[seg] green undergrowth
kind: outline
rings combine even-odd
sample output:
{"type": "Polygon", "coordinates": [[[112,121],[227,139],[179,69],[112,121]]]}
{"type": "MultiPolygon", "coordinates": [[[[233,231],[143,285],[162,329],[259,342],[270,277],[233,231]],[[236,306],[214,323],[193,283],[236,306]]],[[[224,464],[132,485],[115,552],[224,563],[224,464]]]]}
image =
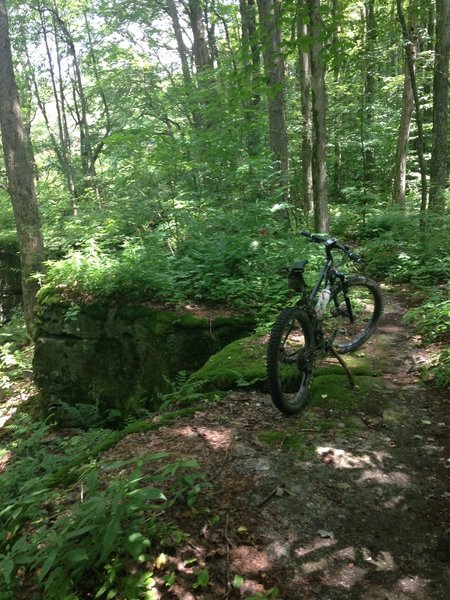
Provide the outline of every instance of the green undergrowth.
{"type": "Polygon", "coordinates": [[[412,300],[418,304],[405,314],[405,321],[420,335],[422,346],[432,346],[431,357],[427,365],[421,368],[421,374],[423,379],[434,384],[438,388],[447,390],[450,386],[450,302],[449,298],[450,288],[448,283],[437,288],[429,288],[418,291],[412,295],[412,300]]]}
{"type": "Polygon", "coordinates": [[[100,455],[128,434],[170,425],[178,416],[192,413],[192,409],[184,409],[147,421],[135,422],[120,432],[96,429],[88,431],[59,431],[40,421],[31,421],[27,415],[15,415],[7,422],[0,440],[0,457],[3,466],[0,490],[0,600],[42,597],[53,600],[95,597],[154,598],[153,560],[159,547],[175,547],[185,535],[165,517],[165,511],[177,504],[191,508],[201,490],[208,485],[195,460],[184,460],[165,452],[156,454],[143,454],[123,460],[107,461],[100,455]]]}

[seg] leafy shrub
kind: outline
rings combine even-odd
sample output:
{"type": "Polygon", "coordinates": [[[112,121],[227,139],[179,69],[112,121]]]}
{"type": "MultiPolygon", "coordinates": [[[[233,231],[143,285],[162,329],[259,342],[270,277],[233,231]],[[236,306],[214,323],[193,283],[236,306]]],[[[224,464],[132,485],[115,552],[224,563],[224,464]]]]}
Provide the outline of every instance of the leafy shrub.
{"type": "Polygon", "coordinates": [[[275,306],[286,298],[287,285],[278,274],[281,267],[308,254],[312,256],[313,269],[317,249],[298,236],[280,231],[279,223],[268,209],[258,209],[218,217],[217,213],[205,213],[203,220],[188,220],[184,214],[183,233],[180,222],[172,227],[162,227],[123,241],[120,248],[110,248],[92,238],[85,241],[82,246],[69,252],[65,258],[50,262],[46,279],[38,297],[41,304],[49,304],[62,298],[76,301],[94,299],[134,298],[145,296],[180,303],[190,301],[219,303],[251,310],[260,310],[266,303],[275,306]]]}
{"type": "Polygon", "coordinates": [[[450,349],[446,349],[439,353],[437,358],[432,365],[426,370],[425,375],[426,379],[430,380],[438,389],[446,389],[450,387],[450,349]]]}
{"type": "Polygon", "coordinates": [[[150,599],[154,580],[147,564],[155,554],[159,544],[177,545],[184,535],[164,517],[165,510],[182,499],[191,506],[206,483],[194,460],[171,460],[167,452],[90,467],[74,490],[65,492],[47,488],[48,479],[41,475],[54,472],[69,455],[82,451],[95,433],[97,439],[102,432],[96,431],[63,440],[56,436],[49,446],[49,427],[41,423],[32,424],[24,422],[20,426],[26,428],[27,437],[21,436],[11,451],[13,456],[3,474],[0,495],[0,513],[2,517],[0,536],[0,586],[3,600],[12,599],[30,587],[49,600],[72,597],[103,596],[140,597],[142,592],[150,599]],[[160,465],[144,474],[143,463],[159,464],[160,465]]]}
{"type": "Polygon", "coordinates": [[[450,341],[450,305],[449,294],[450,288],[448,287],[435,290],[429,290],[427,295],[424,291],[425,301],[419,306],[408,311],[405,319],[413,325],[426,343],[436,342],[434,341],[443,342],[450,341]]]}
{"type": "Polygon", "coordinates": [[[419,286],[434,285],[446,282],[450,276],[450,257],[448,253],[446,238],[441,232],[445,229],[446,223],[450,226],[450,217],[444,217],[437,219],[429,217],[425,229],[421,231],[418,215],[409,215],[394,213],[389,213],[375,217],[369,221],[363,231],[364,249],[364,254],[366,261],[366,269],[369,275],[378,278],[385,278],[393,282],[409,282],[419,286]]]}

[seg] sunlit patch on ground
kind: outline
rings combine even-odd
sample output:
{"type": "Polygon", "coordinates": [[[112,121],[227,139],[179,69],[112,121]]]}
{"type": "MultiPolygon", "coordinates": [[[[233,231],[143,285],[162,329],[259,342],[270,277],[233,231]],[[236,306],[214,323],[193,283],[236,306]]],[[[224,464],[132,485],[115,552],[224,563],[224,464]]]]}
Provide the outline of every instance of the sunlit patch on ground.
{"type": "Polygon", "coordinates": [[[8,464],[10,460],[12,455],[11,452],[4,450],[0,449],[0,474],[4,471],[8,464]]]}

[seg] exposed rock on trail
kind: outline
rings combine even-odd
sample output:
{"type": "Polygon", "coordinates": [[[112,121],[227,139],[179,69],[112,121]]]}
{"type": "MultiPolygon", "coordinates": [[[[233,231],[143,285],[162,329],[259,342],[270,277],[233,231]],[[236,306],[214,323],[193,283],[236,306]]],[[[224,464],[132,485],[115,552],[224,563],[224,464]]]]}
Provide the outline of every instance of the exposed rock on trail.
{"type": "Polygon", "coordinates": [[[164,550],[168,556],[164,566],[157,571],[161,599],[273,598],[294,599],[443,600],[450,594],[450,538],[448,472],[445,467],[448,456],[448,424],[441,415],[448,414],[448,402],[417,381],[412,366],[412,341],[401,321],[403,309],[394,298],[387,303],[383,320],[376,334],[362,349],[377,376],[357,377],[358,390],[350,394],[344,371],[323,378],[304,414],[288,419],[274,409],[268,396],[254,392],[233,392],[218,402],[201,405],[195,417],[181,419],[170,428],[128,436],[109,453],[113,456],[164,449],[179,455],[195,457],[213,485],[200,498],[195,511],[172,515],[189,537],[178,551],[164,550]],[[209,584],[193,589],[197,569],[208,569],[209,584]],[[176,573],[176,583],[168,590],[163,583],[164,571],[176,573]]]}

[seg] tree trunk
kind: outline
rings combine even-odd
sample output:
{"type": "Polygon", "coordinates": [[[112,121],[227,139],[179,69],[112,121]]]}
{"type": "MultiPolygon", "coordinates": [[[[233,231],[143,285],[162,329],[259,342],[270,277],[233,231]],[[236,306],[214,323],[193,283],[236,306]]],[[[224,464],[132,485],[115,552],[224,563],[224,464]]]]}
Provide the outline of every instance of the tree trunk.
{"type": "Polygon", "coordinates": [[[363,180],[365,185],[369,185],[373,182],[374,160],[374,150],[372,142],[367,143],[367,135],[372,140],[371,127],[373,119],[373,107],[375,87],[374,66],[374,51],[376,38],[375,0],[365,0],[364,5],[365,29],[365,50],[366,58],[363,100],[362,129],[366,134],[362,136],[363,152],[363,180]]]}
{"type": "Polygon", "coordinates": [[[206,30],[202,15],[202,6],[200,0],[189,0],[188,4],[189,8],[189,16],[193,37],[193,48],[195,65],[198,73],[199,73],[211,65],[206,36],[206,30]]]}
{"type": "Polygon", "coordinates": [[[311,59],[309,49],[309,32],[307,23],[308,17],[304,0],[299,0],[297,6],[297,24],[298,58],[301,98],[301,110],[303,121],[301,147],[301,165],[302,175],[301,188],[304,210],[308,215],[313,209],[314,204],[313,191],[312,160],[312,118],[311,95],[311,59]]]}
{"type": "Polygon", "coordinates": [[[183,80],[186,86],[189,87],[191,80],[191,75],[187,56],[187,52],[183,37],[182,30],[180,24],[177,10],[175,0],[167,0],[167,7],[170,18],[172,22],[172,25],[182,68],[183,80]]]}
{"type": "Polygon", "coordinates": [[[284,199],[287,200],[289,196],[289,186],[288,167],[289,169],[284,86],[285,80],[285,68],[283,56],[281,50],[281,0],[258,0],[258,7],[260,18],[261,33],[263,49],[265,77],[268,88],[269,141],[274,162],[278,171],[284,199]]]}
{"type": "Polygon", "coordinates": [[[417,125],[417,149],[421,178],[421,204],[420,209],[423,217],[427,208],[427,186],[426,167],[424,153],[424,138],[422,114],[415,75],[414,58],[413,48],[414,44],[409,35],[402,7],[401,0],[396,0],[397,12],[402,31],[404,42],[407,67],[409,72],[414,101],[416,125],[417,125]]]}
{"type": "Polygon", "coordinates": [[[406,177],[407,155],[411,124],[414,107],[414,101],[409,70],[405,61],[405,71],[401,113],[394,169],[393,187],[392,198],[393,203],[403,211],[405,207],[406,191],[406,177]]]}
{"type": "Polygon", "coordinates": [[[8,190],[11,198],[19,243],[21,263],[24,314],[28,333],[33,334],[33,312],[36,293],[39,287],[38,280],[34,277],[42,266],[44,250],[40,227],[39,215],[35,191],[32,162],[28,152],[28,146],[21,116],[18,93],[13,66],[5,0],[0,0],[0,122],[3,150],[8,181],[8,190]]]}
{"type": "Polygon", "coordinates": [[[321,55],[322,51],[322,21],[320,11],[320,0],[309,0],[312,43],[311,49],[312,103],[313,137],[313,161],[312,165],[313,171],[314,211],[315,231],[320,232],[327,232],[329,228],[328,211],[327,177],[326,160],[326,104],[325,73],[321,55]]]}
{"type": "Polygon", "coordinates": [[[254,157],[259,155],[261,144],[261,136],[256,124],[256,118],[259,111],[260,103],[259,83],[260,75],[260,54],[256,39],[256,21],[255,0],[240,0],[239,4],[241,20],[241,42],[242,62],[246,80],[250,85],[250,98],[245,92],[243,104],[243,108],[246,124],[247,147],[249,156],[254,157]]]}
{"type": "Polygon", "coordinates": [[[445,196],[448,185],[448,108],[450,29],[450,4],[448,0],[436,0],[436,41],[433,86],[433,138],[430,169],[430,188],[429,209],[438,212],[445,212],[445,196]]]}
{"type": "MultiPolygon", "coordinates": [[[[404,69],[404,83],[402,99],[402,104],[394,170],[392,197],[393,204],[403,210],[405,209],[406,195],[406,174],[408,147],[412,118],[414,110],[414,97],[408,63],[405,58],[404,69]]],[[[418,25],[416,6],[411,2],[409,8],[409,30],[412,36],[418,25]]],[[[414,69],[415,68],[416,56],[419,49],[418,37],[411,41],[411,49],[414,69]]]]}
{"type": "MultiPolygon", "coordinates": [[[[342,198],[341,184],[342,174],[342,162],[340,136],[339,129],[340,115],[335,112],[332,125],[334,138],[333,146],[334,148],[333,173],[332,193],[334,199],[338,200],[342,198]]],[[[340,73],[341,61],[340,57],[341,53],[339,46],[339,31],[338,27],[339,11],[339,0],[332,0],[331,12],[334,25],[333,30],[332,43],[333,53],[335,57],[333,67],[333,81],[335,89],[338,88],[340,73]]]]}

